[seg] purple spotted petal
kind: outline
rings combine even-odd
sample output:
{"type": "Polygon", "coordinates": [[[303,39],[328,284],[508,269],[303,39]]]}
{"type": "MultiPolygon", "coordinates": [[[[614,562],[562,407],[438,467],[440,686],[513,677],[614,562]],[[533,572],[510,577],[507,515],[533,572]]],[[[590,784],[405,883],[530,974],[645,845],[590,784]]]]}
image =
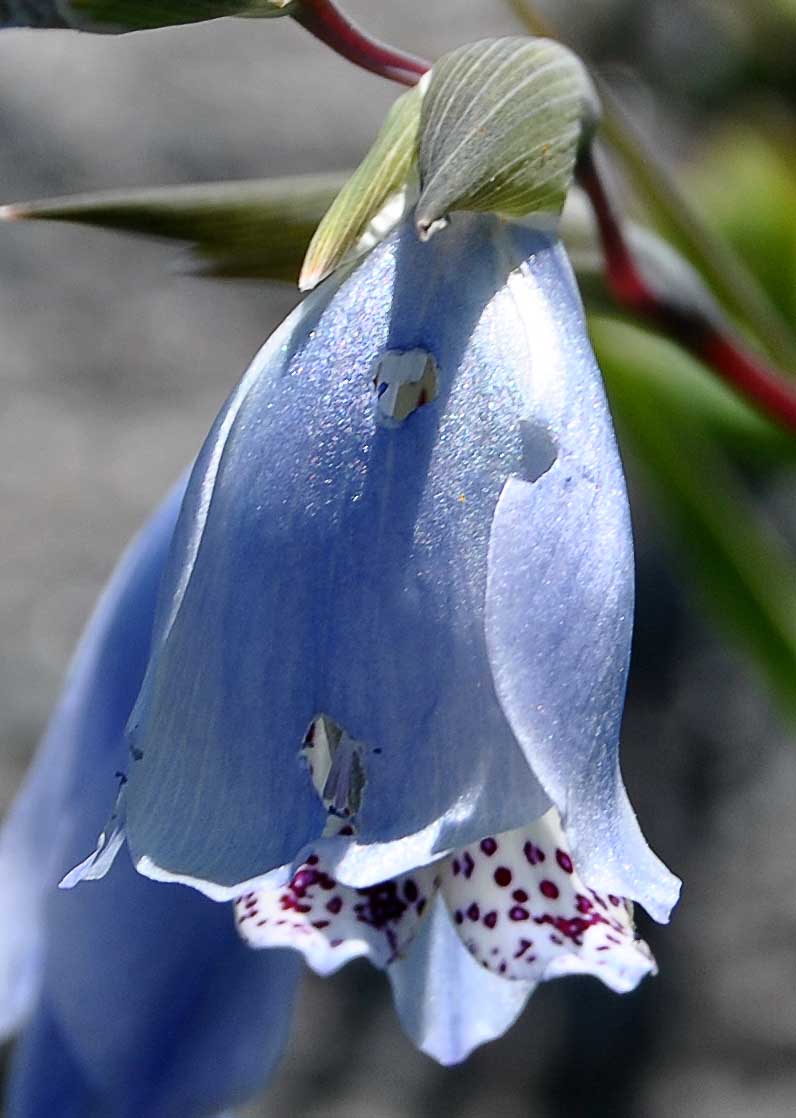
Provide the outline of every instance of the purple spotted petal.
{"type": "Polygon", "coordinates": [[[529,363],[543,379],[559,349],[559,306],[576,298],[559,265],[559,249],[539,233],[513,232],[496,220],[457,215],[445,234],[422,246],[408,224],[395,233],[343,282],[321,287],[268,343],[215,425],[191,480],[170,568],[155,653],[132,727],[131,743],[139,759],[129,772],[128,837],[138,867],[152,876],[177,876],[219,897],[293,859],[319,838],[325,816],[299,751],[310,721],[324,713],[361,744],[364,779],[351,881],[372,884],[481,836],[542,814],[550,805],[518,747],[494,691],[485,642],[484,609],[490,524],[507,474],[536,477],[556,452],[547,433],[527,412],[520,388],[529,363]],[[525,258],[520,300],[507,290],[507,277],[525,258]],[[518,351],[507,340],[519,335],[526,341],[518,351]]]}
{"type": "Polygon", "coordinates": [[[523,1009],[533,989],[533,983],[520,981],[509,982],[483,968],[468,954],[454,930],[442,899],[438,897],[429,920],[425,922],[406,957],[395,962],[388,969],[396,1009],[404,1029],[419,1049],[444,1065],[460,1063],[477,1047],[502,1035],[515,1021],[523,1009]]]}
{"type": "MultiPolygon", "coordinates": [[[[627,798],[619,769],[618,746],[631,639],[634,595],[632,537],[623,476],[600,376],[582,328],[582,315],[566,260],[557,258],[548,265],[559,279],[547,278],[547,288],[571,288],[571,297],[557,299],[554,343],[549,344],[547,366],[534,368],[529,333],[503,337],[500,345],[516,353],[507,363],[528,371],[517,379],[527,416],[546,428],[557,453],[535,480],[511,469],[496,508],[490,539],[486,621],[489,656],[501,705],[535,774],[560,811],[582,873],[595,887],[640,901],[656,919],[665,921],[678,896],[679,883],[647,847],[627,798]]],[[[498,299],[514,302],[529,330],[550,330],[550,322],[534,316],[536,304],[528,303],[529,277],[515,273],[498,299]]]]}
{"type": "Polygon", "coordinates": [[[324,975],[332,973],[354,957],[367,956],[376,966],[385,967],[403,955],[429,912],[439,884],[437,865],[421,868],[411,874],[359,889],[343,886],[331,876],[323,858],[322,854],[312,853],[283,886],[262,889],[244,894],[235,904],[236,920],[240,934],[254,948],[290,947],[301,952],[314,971],[324,975]]]}
{"type": "Polygon", "coordinates": [[[633,989],[642,978],[656,970],[647,945],[636,938],[630,906],[615,895],[604,896],[585,885],[575,866],[556,809],[552,809],[546,816],[523,828],[486,839],[457,853],[442,866],[442,892],[456,929],[467,949],[482,966],[502,977],[537,982],[567,974],[592,974],[620,994],[633,989]]]}

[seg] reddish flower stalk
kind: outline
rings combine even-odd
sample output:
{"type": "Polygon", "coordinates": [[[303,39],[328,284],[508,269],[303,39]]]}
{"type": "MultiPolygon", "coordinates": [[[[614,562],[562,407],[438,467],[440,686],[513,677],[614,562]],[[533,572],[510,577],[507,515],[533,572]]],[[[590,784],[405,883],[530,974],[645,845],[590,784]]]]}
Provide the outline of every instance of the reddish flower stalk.
{"type": "Polygon", "coordinates": [[[414,85],[430,67],[429,63],[393,48],[374,39],[355,25],[337,6],[332,0],[302,0],[293,17],[312,34],[342,56],[359,66],[379,75],[406,85],[414,85]]]}
{"type": "MultiPolygon", "coordinates": [[[[796,433],[796,380],[788,380],[775,371],[758,355],[750,350],[733,332],[712,320],[697,307],[684,307],[655,292],[646,281],[637,266],[609,197],[602,177],[589,149],[580,159],[577,171],[578,181],[590,199],[596,217],[605,259],[606,277],[611,294],[619,306],[645,320],[656,329],[674,340],[708,366],[740,395],[770,419],[790,432],[796,433]]],[[[414,85],[430,68],[430,63],[379,42],[357,27],[342,13],[333,0],[303,0],[294,18],[314,35],[351,62],[374,73],[406,85],[414,85]]]]}
{"type": "Polygon", "coordinates": [[[612,296],[621,307],[634,313],[661,332],[671,337],[709,367],[737,392],[767,416],[789,431],[796,434],[796,381],[786,379],[770,369],[758,355],[749,350],[737,336],[694,306],[688,307],[677,304],[654,291],[638,269],[592,153],[589,149],[581,157],[578,168],[578,181],[590,199],[596,218],[605,258],[606,278],[612,296]]]}

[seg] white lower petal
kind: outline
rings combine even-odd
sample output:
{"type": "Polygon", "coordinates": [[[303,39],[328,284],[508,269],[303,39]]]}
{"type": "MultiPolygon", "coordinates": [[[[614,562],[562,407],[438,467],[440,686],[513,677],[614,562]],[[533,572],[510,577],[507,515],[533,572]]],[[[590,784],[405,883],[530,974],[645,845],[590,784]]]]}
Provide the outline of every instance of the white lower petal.
{"type": "Polygon", "coordinates": [[[353,958],[366,955],[375,966],[384,967],[402,956],[428,914],[439,884],[439,865],[427,866],[379,884],[357,889],[340,884],[329,872],[327,864],[319,854],[312,852],[284,886],[264,888],[244,894],[235,903],[236,924],[244,940],[255,948],[290,947],[301,952],[312,969],[323,975],[332,973],[353,958]]]}
{"type": "Polygon", "coordinates": [[[633,989],[645,975],[656,972],[655,963],[646,945],[635,936],[631,906],[621,898],[603,895],[587,887],[578,875],[557,811],[553,809],[527,827],[487,838],[460,851],[443,865],[441,888],[455,927],[468,950],[485,968],[510,979],[539,981],[574,973],[594,975],[618,993],[633,989]]]}

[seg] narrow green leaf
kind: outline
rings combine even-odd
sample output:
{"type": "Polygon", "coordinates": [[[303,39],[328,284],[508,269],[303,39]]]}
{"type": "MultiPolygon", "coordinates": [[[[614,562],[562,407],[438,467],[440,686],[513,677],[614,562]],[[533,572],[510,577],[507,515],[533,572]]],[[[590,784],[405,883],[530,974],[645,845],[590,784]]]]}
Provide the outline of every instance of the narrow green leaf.
{"type": "Polygon", "coordinates": [[[302,269],[299,285],[302,291],[311,290],[335,269],[356,247],[372,221],[405,186],[411,174],[415,159],[422,100],[422,88],[415,87],[403,95],[394,103],[370,151],[340,192],[321,222],[312,240],[302,269]]]}
{"type": "Polygon", "coordinates": [[[435,63],[423,105],[420,147],[421,192],[416,219],[421,234],[430,235],[451,210],[493,211],[516,216],[540,213],[559,214],[573,178],[578,151],[595,126],[599,106],[593,85],[578,57],[554,41],[517,37],[482,41],[452,51],[435,63]]]}
{"type": "Polygon", "coordinates": [[[152,29],[165,26],[191,23],[229,16],[252,16],[264,18],[288,15],[295,6],[295,0],[61,0],[61,8],[68,21],[77,27],[86,26],[126,31],[152,29]]]}
{"type": "Polygon", "coordinates": [[[294,11],[298,0],[0,0],[0,29],[11,27],[66,27],[101,32],[122,32],[197,22],[228,16],[265,18],[289,15],[294,11]]]}
{"type": "Polygon", "coordinates": [[[597,317],[590,320],[593,338],[623,442],[634,451],[656,494],[702,596],[719,625],[725,628],[752,655],[791,716],[796,712],[796,560],[750,498],[699,415],[686,398],[678,399],[654,378],[645,377],[644,370],[649,351],[642,331],[597,317]]]}
{"type": "Polygon", "coordinates": [[[339,175],[309,175],[292,178],[242,182],[212,183],[130,191],[116,191],[12,205],[0,208],[0,217],[7,220],[44,219],[79,223],[186,242],[193,248],[193,269],[205,275],[295,281],[305,252],[318,222],[339,189],[342,179],[339,175]]]}

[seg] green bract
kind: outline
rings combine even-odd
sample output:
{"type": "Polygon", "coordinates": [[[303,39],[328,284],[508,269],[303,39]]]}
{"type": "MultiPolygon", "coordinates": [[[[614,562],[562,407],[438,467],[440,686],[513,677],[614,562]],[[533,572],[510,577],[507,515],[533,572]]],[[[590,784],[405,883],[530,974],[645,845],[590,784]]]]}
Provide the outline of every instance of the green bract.
{"type": "Polygon", "coordinates": [[[423,106],[420,148],[421,194],[417,209],[417,226],[422,235],[430,235],[451,210],[491,211],[516,216],[540,213],[559,214],[573,178],[578,151],[593,132],[598,115],[598,98],[582,62],[570,51],[552,40],[515,37],[482,41],[451,51],[435,64],[423,106]]]}
{"type": "Polygon", "coordinates": [[[415,159],[422,104],[422,88],[416,87],[399,98],[392,107],[370,151],[339,194],[321,222],[312,240],[301,272],[300,283],[301,290],[311,290],[337,267],[349,252],[354,249],[371,222],[402,189],[408,180],[415,159]]]}

